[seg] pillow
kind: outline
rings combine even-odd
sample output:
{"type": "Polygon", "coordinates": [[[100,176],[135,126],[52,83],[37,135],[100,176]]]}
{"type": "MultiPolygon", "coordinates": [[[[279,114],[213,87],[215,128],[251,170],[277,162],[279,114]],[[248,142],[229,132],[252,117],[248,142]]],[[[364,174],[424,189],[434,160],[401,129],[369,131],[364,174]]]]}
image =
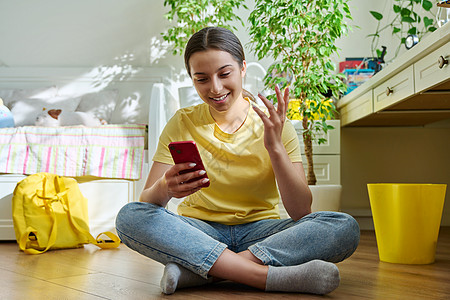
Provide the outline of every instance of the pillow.
{"type": "Polygon", "coordinates": [[[67,112],[71,112],[75,111],[80,102],[80,97],[74,98],[69,98],[55,97],[48,99],[26,99],[18,100],[12,103],[11,112],[13,114],[15,125],[16,127],[23,126],[34,125],[36,117],[44,110],[55,109],[60,109],[67,112]]]}
{"type": "Polygon", "coordinates": [[[0,97],[4,96],[3,100],[5,105],[11,110],[13,106],[13,103],[19,100],[28,99],[32,98],[35,99],[47,99],[55,97],[57,91],[56,86],[51,86],[49,87],[38,88],[30,89],[14,89],[4,90],[0,92],[0,97]]]}
{"type": "Polygon", "coordinates": [[[104,90],[96,93],[92,93],[86,94],[81,96],[81,100],[79,105],[76,111],[86,112],[91,114],[109,123],[111,120],[112,113],[115,109],[118,98],[118,90],[104,90]]]}
{"type": "Polygon", "coordinates": [[[12,96],[11,103],[10,105],[12,106],[12,102],[19,100],[26,99],[48,99],[53,98],[57,96],[57,90],[56,86],[49,86],[51,87],[47,87],[28,89],[14,89],[14,92],[12,96]]]}
{"type": "Polygon", "coordinates": [[[117,104],[115,110],[113,111],[110,124],[145,124],[145,119],[143,123],[139,118],[139,112],[143,110],[140,106],[139,102],[141,95],[137,93],[133,93],[133,94],[119,101],[121,102],[117,104]]]}
{"type": "Polygon", "coordinates": [[[15,91],[14,89],[2,89],[4,90],[0,90],[0,99],[4,100],[3,101],[3,105],[9,107],[11,100],[12,102],[13,96],[13,95],[15,91]]]}

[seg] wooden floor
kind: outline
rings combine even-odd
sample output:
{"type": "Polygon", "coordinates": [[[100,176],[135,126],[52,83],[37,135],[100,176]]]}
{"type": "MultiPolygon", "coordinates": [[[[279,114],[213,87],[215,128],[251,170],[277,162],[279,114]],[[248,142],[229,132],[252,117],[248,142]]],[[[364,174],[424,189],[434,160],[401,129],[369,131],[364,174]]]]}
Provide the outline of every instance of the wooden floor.
{"type": "Polygon", "coordinates": [[[436,255],[436,263],[429,265],[404,265],[379,262],[374,231],[362,231],[360,246],[353,256],[338,265],[341,276],[340,288],[325,296],[282,293],[267,293],[228,281],[199,288],[182,289],[169,296],[162,295],[159,288],[159,281],[163,270],[163,266],[131,251],[122,245],[119,249],[107,250],[99,250],[96,246],[89,245],[79,249],[52,251],[37,256],[22,254],[15,243],[0,243],[0,299],[149,299],[279,299],[433,299],[450,299],[450,227],[443,227],[440,232],[436,255]]]}

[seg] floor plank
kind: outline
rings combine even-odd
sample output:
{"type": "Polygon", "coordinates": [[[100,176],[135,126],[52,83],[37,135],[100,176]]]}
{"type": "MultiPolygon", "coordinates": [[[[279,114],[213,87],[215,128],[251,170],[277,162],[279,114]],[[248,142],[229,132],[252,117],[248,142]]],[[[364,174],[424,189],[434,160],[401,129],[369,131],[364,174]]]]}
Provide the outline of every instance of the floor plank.
{"type": "Polygon", "coordinates": [[[50,280],[50,282],[66,287],[79,290],[87,293],[108,299],[126,300],[133,299],[149,299],[149,297],[159,297],[161,293],[159,285],[131,279],[104,273],[97,273],[93,274],[79,276],[75,276],[50,280]]]}
{"type": "Polygon", "coordinates": [[[77,300],[81,299],[94,300],[105,299],[105,298],[96,296],[83,291],[63,286],[40,279],[12,272],[3,269],[1,271],[1,280],[0,299],[35,299],[58,300],[62,299],[62,294],[65,300],[77,300]]]}
{"type": "Polygon", "coordinates": [[[0,299],[174,299],[215,299],[219,300],[242,299],[390,299],[450,299],[450,227],[442,227],[440,233],[436,253],[436,263],[428,265],[408,265],[387,263],[379,261],[374,231],[362,231],[359,248],[349,259],[336,265],[340,268],[341,282],[339,288],[327,295],[321,296],[287,293],[265,293],[247,286],[229,282],[224,282],[202,287],[182,289],[169,296],[164,295],[160,292],[159,283],[163,270],[163,266],[121,245],[118,249],[101,250],[92,245],[87,245],[83,248],[51,251],[41,255],[26,255],[18,250],[17,244],[4,242],[0,243],[0,299]]]}

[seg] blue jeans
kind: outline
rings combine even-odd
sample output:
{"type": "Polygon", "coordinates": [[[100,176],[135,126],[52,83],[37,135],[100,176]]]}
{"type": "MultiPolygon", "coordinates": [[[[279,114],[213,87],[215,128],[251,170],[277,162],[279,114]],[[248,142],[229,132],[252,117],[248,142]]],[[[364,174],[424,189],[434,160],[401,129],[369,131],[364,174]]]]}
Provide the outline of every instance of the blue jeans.
{"type": "Polygon", "coordinates": [[[154,204],[139,202],[132,202],[124,206],[118,214],[116,221],[116,228],[119,236],[124,244],[130,248],[146,256],[163,264],[174,262],[206,278],[211,267],[226,248],[236,253],[248,250],[266,265],[281,266],[298,265],[316,259],[332,262],[339,262],[350,256],[356,249],[359,242],[359,227],[357,222],[347,214],[335,212],[320,212],[312,213],[297,221],[290,219],[268,219],[240,225],[227,225],[180,216],[154,204]]]}

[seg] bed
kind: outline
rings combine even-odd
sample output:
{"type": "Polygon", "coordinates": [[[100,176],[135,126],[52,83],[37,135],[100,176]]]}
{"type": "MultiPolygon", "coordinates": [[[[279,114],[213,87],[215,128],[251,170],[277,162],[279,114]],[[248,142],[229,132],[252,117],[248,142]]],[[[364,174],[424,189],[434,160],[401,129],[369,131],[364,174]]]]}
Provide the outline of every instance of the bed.
{"type": "Polygon", "coordinates": [[[11,211],[11,202],[13,191],[17,183],[28,175],[40,172],[47,172],[74,178],[79,182],[81,191],[88,200],[91,233],[95,234],[104,231],[114,231],[114,223],[117,212],[126,203],[137,200],[149,170],[149,163],[154,152],[161,127],[166,117],[154,117],[166,103],[164,81],[170,79],[170,70],[166,68],[135,68],[128,66],[115,66],[92,68],[0,68],[0,97],[14,116],[15,127],[0,128],[0,240],[15,240],[11,211]],[[60,108],[64,111],[78,111],[87,112],[97,116],[107,124],[95,127],[77,126],[49,127],[34,126],[35,114],[51,108],[60,108]]]}

